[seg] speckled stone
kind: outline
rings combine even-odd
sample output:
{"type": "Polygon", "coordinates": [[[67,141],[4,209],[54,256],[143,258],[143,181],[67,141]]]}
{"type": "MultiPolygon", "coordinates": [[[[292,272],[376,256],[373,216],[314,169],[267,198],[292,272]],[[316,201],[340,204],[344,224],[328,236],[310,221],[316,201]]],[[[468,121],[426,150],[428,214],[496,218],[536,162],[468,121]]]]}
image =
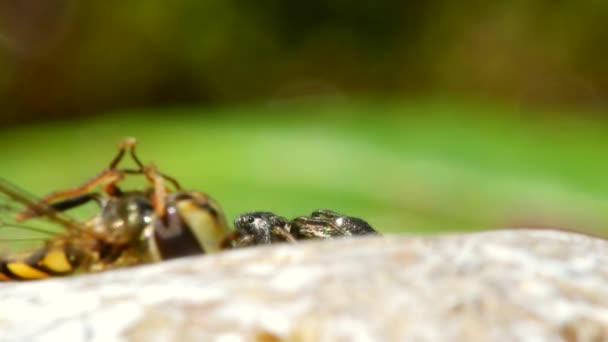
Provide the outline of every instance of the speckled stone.
{"type": "Polygon", "coordinates": [[[608,241],[559,231],[506,230],[472,234],[413,237],[396,236],[339,240],[238,250],[215,255],[190,258],[98,274],[34,282],[0,284],[0,341],[251,341],[374,341],[385,340],[438,341],[608,341],[608,241]]]}

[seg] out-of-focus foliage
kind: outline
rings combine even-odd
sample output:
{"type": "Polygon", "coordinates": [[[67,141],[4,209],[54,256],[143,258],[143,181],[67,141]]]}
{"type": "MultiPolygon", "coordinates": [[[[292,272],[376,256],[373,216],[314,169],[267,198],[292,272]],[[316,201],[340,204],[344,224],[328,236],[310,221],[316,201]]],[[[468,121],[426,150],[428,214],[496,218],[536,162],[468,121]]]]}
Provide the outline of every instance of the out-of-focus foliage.
{"type": "MultiPolygon", "coordinates": [[[[139,140],[138,152],[143,161],[155,163],[160,169],[177,178],[184,187],[206,191],[222,205],[231,221],[239,213],[257,210],[268,210],[290,217],[305,215],[316,209],[327,208],[365,218],[382,231],[430,232],[434,231],[548,227],[581,230],[608,236],[608,160],[605,156],[608,149],[608,123],[595,120],[581,112],[531,112],[484,105],[434,101],[427,103],[362,102],[300,105],[253,106],[207,110],[190,109],[127,111],[101,117],[0,129],[0,152],[0,175],[38,196],[80,184],[104,168],[116,151],[117,142],[126,136],[136,136],[139,140]]],[[[125,188],[140,187],[146,183],[140,179],[130,179],[125,188]]]]}
{"type": "Polygon", "coordinates": [[[608,51],[608,2],[602,0],[574,1],[523,0],[506,2],[462,1],[374,1],[366,2],[314,0],[304,2],[219,0],[133,1],[101,0],[9,0],[0,2],[0,98],[3,108],[0,121],[8,121],[22,115],[63,115],[96,112],[121,106],[175,103],[202,103],[265,98],[279,98],[305,94],[342,96],[346,94],[377,93],[415,96],[441,93],[481,96],[525,103],[585,105],[591,107],[605,106],[608,89],[608,67],[605,61],[608,51]]]}

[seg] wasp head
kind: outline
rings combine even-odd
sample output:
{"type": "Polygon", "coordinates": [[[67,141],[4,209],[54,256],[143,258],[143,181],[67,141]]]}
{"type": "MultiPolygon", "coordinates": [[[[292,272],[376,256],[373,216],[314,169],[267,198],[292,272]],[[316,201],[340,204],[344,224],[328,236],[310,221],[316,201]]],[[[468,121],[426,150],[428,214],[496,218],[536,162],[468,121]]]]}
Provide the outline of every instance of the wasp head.
{"type": "Polygon", "coordinates": [[[218,204],[211,198],[202,192],[186,191],[176,191],[166,196],[164,214],[160,217],[156,217],[152,225],[153,233],[153,244],[159,259],[167,259],[204,253],[217,252],[223,249],[230,233],[224,214],[218,204]]]}

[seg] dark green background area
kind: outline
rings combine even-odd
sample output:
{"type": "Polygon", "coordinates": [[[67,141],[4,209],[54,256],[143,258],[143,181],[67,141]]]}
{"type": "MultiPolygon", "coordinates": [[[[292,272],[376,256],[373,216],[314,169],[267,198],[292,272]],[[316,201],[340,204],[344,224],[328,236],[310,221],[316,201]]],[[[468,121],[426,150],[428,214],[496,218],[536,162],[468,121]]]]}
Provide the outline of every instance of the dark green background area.
{"type": "MultiPolygon", "coordinates": [[[[0,176],[37,195],[79,184],[101,171],[115,154],[118,142],[124,137],[133,136],[139,140],[139,156],[146,162],[153,162],[162,170],[178,179],[184,187],[205,191],[221,203],[230,221],[239,213],[255,210],[269,210],[290,217],[307,214],[316,209],[325,208],[364,218],[383,232],[414,232],[463,231],[512,227],[554,227],[608,234],[608,162],[606,158],[608,147],[607,123],[593,113],[534,111],[519,108],[450,100],[412,101],[367,100],[317,100],[306,103],[279,102],[216,108],[184,108],[122,111],[90,118],[0,129],[0,176]]],[[[134,178],[125,185],[132,188],[145,186],[143,181],[134,178]]]]}
{"type": "Polygon", "coordinates": [[[419,1],[382,0],[363,2],[331,0],[285,1],[197,0],[151,1],[88,0],[0,1],[0,124],[102,113],[122,108],[189,104],[193,105],[228,104],[304,95],[367,96],[371,95],[404,97],[431,96],[444,94],[538,105],[606,108],[608,93],[608,27],[608,4],[605,0],[569,1],[532,0],[518,1],[435,0],[419,1]]]}

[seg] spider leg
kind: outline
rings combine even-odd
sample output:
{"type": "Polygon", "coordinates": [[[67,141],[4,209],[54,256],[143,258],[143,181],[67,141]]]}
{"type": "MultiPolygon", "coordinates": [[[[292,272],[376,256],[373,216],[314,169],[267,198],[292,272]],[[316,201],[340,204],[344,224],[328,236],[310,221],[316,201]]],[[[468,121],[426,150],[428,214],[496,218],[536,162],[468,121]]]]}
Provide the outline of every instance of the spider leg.
{"type": "Polygon", "coordinates": [[[290,242],[296,242],[296,240],[292,234],[288,232],[283,228],[278,226],[273,226],[272,229],[273,234],[274,234],[283,238],[287,241],[290,242]]]}
{"type": "Polygon", "coordinates": [[[324,217],[329,218],[337,218],[343,215],[341,215],[333,211],[326,209],[320,209],[312,212],[311,217],[316,218],[324,217]]]}

